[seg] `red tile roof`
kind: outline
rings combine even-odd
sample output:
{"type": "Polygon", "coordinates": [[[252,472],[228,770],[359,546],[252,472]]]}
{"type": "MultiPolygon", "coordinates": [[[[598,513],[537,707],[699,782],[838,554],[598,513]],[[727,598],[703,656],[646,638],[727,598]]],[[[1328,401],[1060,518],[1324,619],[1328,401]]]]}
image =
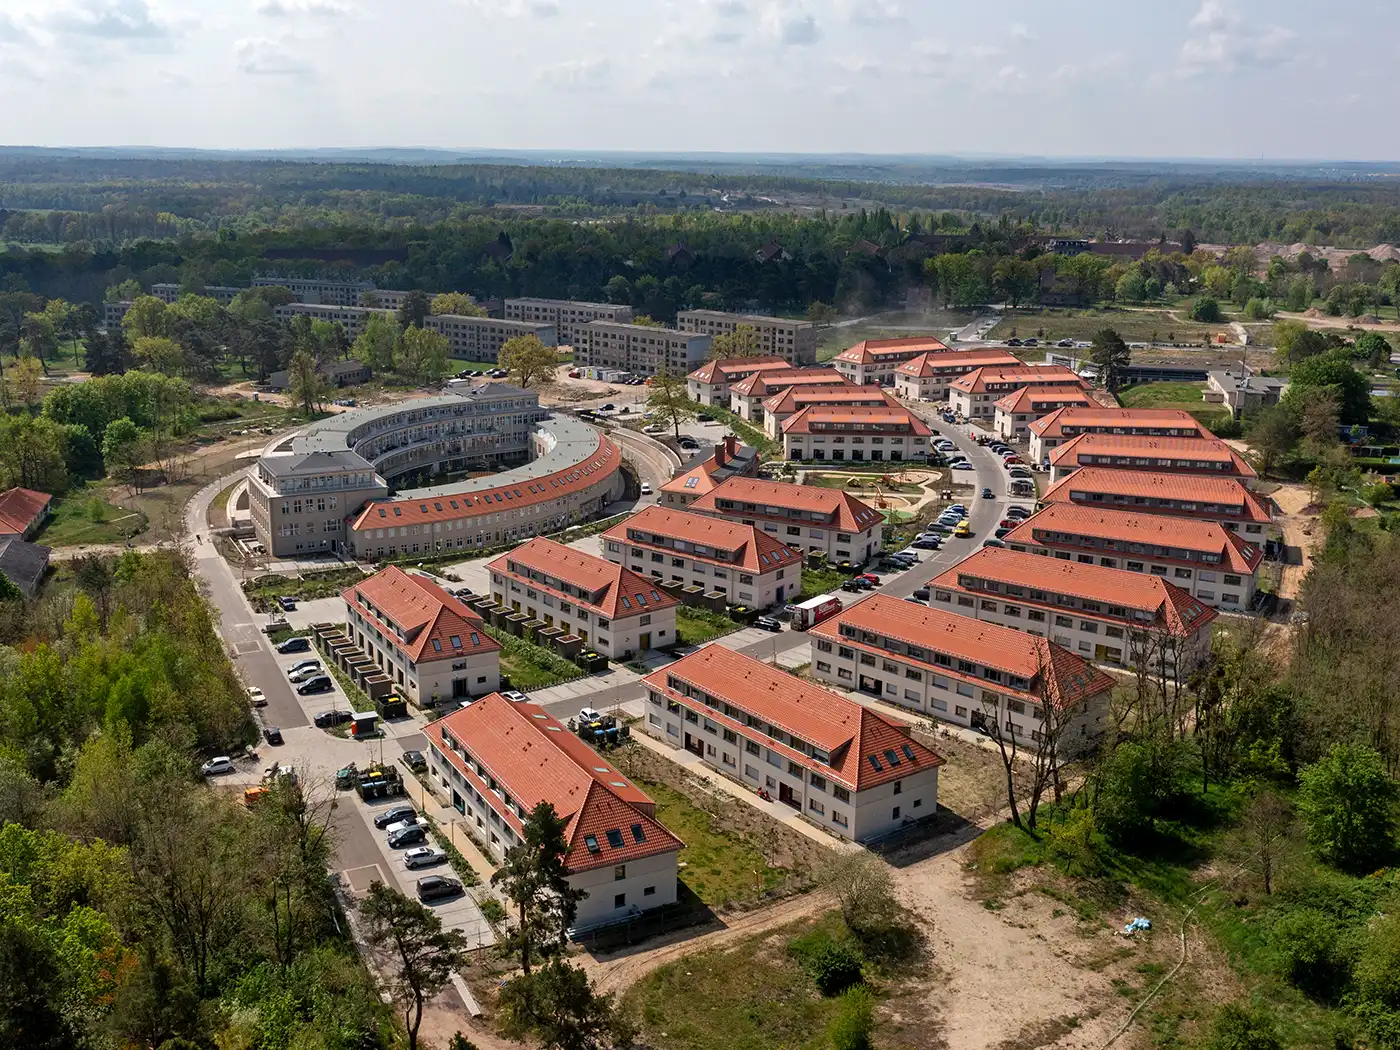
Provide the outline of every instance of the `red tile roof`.
{"type": "Polygon", "coordinates": [[[789,366],[788,370],[755,373],[730,387],[730,393],[745,397],[755,397],[766,398],[777,392],[796,386],[851,386],[850,382],[834,369],[829,367],[794,369],[789,366]]]}
{"type": "Polygon", "coordinates": [[[1008,351],[994,348],[972,350],[923,353],[897,366],[895,372],[905,376],[923,378],[948,374],[951,369],[971,370],[979,367],[996,366],[1018,366],[1021,361],[1008,351]]]}
{"type": "Polygon", "coordinates": [[[1190,429],[1203,438],[1213,437],[1208,429],[1185,410],[1168,409],[1109,408],[1094,406],[1090,407],[1067,407],[1031,423],[1029,428],[1039,436],[1056,438],[1064,436],[1065,428],[1122,429],[1126,431],[1146,431],[1154,429],[1190,429]]]}
{"type": "Polygon", "coordinates": [[[380,626],[382,634],[416,663],[458,659],[466,656],[499,651],[501,646],[484,631],[482,619],[454,596],[421,576],[391,566],[343,591],[341,596],[349,606],[380,626]],[[403,632],[401,640],[395,628],[403,632]]]}
{"type": "Polygon", "coordinates": [[[733,561],[686,551],[673,552],[697,560],[736,567],[761,574],[801,563],[804,558],[800,552],[783,544],[754,526],[655,505],[651,505],[605,531],[602,538],[628,544],[652,545],[649,539],[632,539],[628,533],[633,530],[709,547],[719,551],[733,552],[736,556],[733,561]]]}
{"type": "Polygon", "coordinates": [[[930,436],[932,431],[923,421],[901,406],[878,407],[866,406],[833,406],[817,405],[805,408],[784,420],[781,425],[784,434],[804,434],[813,433],[812,424],[823,424],[816,432],[851,431],[863,429],[871,433],[894,433],[930,436]],[[891,430],[868,430],[873,426],[898,428],[891,430]],[[861,424],[861,429],[854,425],[861,424]]]}
{"type": "Polygon", "coordinates": [[[450,521],[470,518],[556,499],[592,485],[620,469],[621,453],[617,445],[599,431],[597,452],[578,463],[550,475],[492,488],[432,497],[378,501],[369,503],[350,521],[350,530],[450,521]]]}
{"type": "Polygon", "coordinates": [[[486,568],[527,580],[531,586],[551,593],[564,600],[588,607],[611,619],[623,619],[674,607],[679,603],[649,580],[620,565],[561,544],[548,538],[535,537],[489,563],[486,568]],[[565,592],[511,568],[512,564],[579,587],[590,595],[603,591],[596,601],[565,592]]]}
{"type": "Polygon", "coordinates": [[[773,739],[766,745],[788,758],[857,792],[944,764],[944,758],[911,738],[908,728],[848,698],[718,644],[711,644],[647,676],[644,681],[651,689],[696,710],[721,725],[750,736],[755,730],[667,684],[672,678],[691,685],[829,753],[829,764],[773,739]],[[885,755],[890,751],[897,753],[894,764],[885,755]]]}
{"type": "Polygon", "coordinates": [[[1003,537],[1006,542],[1088,551],[1102,555],[1140,556],[1203,568],[1218,568],[1226,572],[1252,574],[1262,560],[1262,551],[1215,521],[1198,518],[1140,514],[1131,510],[1099,508],[1072,503],[1051,503],[1003,537]],[[1217,555],[1220,560],[1214,563],[1154,556],[1150,551],[1133,551],[1130,546],[1136,544],[1217,555]],[[1070,536],[1110,540],[1115,546],[1090,548],[1044,536],[1047,531],[1070,536]]]}
{"type": "Polygon", "coordinates": [[[1086,433],[1077,436],[1050,451],[1049,460],[1054,467],[1101,466],[1132,470],[1137,469],[1157,471],[1211,472],[1226,476],[1256,477],[1254,469],[1227,443],[1217,438],[1158,437],[1146,435],[1130,435],[1086,433]],[[1147,464],[1116,463],[1108,464],[1082,463],[1083,456],[1110,456],[1149,460],[1147,464]],[[1200,462],[1222,464],[1220,469],[1193,466],[1200,462]]]}
{"type": "Polygon", "coordinates": [[[848,385],[842,386],[792,387],[774,394],[763,402],[764,411],[773,414],[790,414],[810,405],[864,404],[880,406],[898,404],[882,387],[867,385],[848,385]]]}
{"type": "Polygon", "coordinates": [[[1221,508],[1240,508],[1239,514],[1222,515],[1244,521],[1266,523],[1272,520],[1269,506],[1236,477],[1170,474],[1102,467],[1083,467],[1050,487],[1041,497],[1042,504],[1071,502],[1091,506],[1131,506],[1135,511],[1173,515],[1210,513],[1204,507],[1211,504],[1221,508]],[[1117,504],[1108,499],[1100,502],[1074,499],[1073,493],[1101,494],[1107,497],[1119,495],[1131,500],[1163,500],[1200,504],[1190,511],[1172,507],[1155,507],[1149,504],[1117,504]]]}
{"type": "MultiPolygon", "coordinates": [[[[931,580],[929,585],[983,596],[988,592],[963,588],[958,580],[963,576],[1044,592],[1049,596],[1062,595],[1146,613],[1162,621],[1174,636],[1188,636],[1215,619],[1218,614],[1182,589],[1157,576],[1051,558],[989,546],[974,553],[931,580]]],[[[1073,614],[1088,619],[1110,619],[1134,623],[1133,618],[1072,609],[1073,614]]],[[[1064,607],[1022,595],[1010,599],[1055,610],[1064,607]]],[[[1004,590],[997,596],[1006,599],[1004,590]]]]}
{"type": "Polygon", "coordinates": [[[715,359],[708,361],[697,369],[687,375],[687,379],[709,384],[722,383],[729,381],[731,375],[737,373],[747,374],[764,371],[786,371],[791,369],[791,363],[780,357],[772,356],[759,356],[748,358],[715,359]]]}
{"type": "MultiPolygon", "coordinates": [[[[1050,672],[1043,689],[1059,704],[1073,704],[1113,688],[1115,680],[1063,646],[1012,628],[976,620],[940,609],[875,594],[810,629],[809,634],[841,644],[863,645],[859,636],[842,635],[841,626],[868,632],[1025,679],[1029,684],[1028,690],[1015,690],[1035,701],[1039,696],[1038,674],[1050,672]]],[[[933,662],[931,658],[917,661],[938,674],[985,684],[985,680],[933,662]]],[[[905,661],[912,659],[905,653],[896,658],[905,661]]],[[[998,682],[996,689],[1009,688],[998,682]]]]}
{"type": "Polygon", "coordinates": [[[430,742],[520,834],[524,823],[517,810],[510,809],[492,792],[488,776],[528,814],[539,802],[549,802],[566,822],[565,836],[571,846],[564,860],[571,874],[680,850],[684,844],[654,818],[655,806],[651,799],[608,762],[541,708],[531,703],[513,703],[495,692],[426,726],[424,732],[430,742]],[[608,830],[622,835],[620,847],[608,841],[608,830]],[[462,751],[483,767],[483,775],[477,773],[462,751]],[[589,836],[596,838],[596,852],[586,843],[589,836]],[[634,833],[633,825],[641,826],[640,840],[634,833]]]}
{"type": "Polygon", "coordinates": [[[796,521],[782,515],[764,515],[765,507],[801,510],[827,516],[824,522],[805,520],[803,524],[820,524],[846,532],[861,532],[883,522],[884,515],[859,499],[843,491],[810,485],[797,485],[754,478],[736,477],[728,480],[690,505],[689,509],[694,512],[736,517],[751,513],[756,517],[768,517],[776,521],[796,521]],[[724,500],[754,505],[754,510],[720,508],[719,503],[724,500]]]}
{"type": "Polygon", "coordinates": [[[864,340],[840,352],[833,360],[854,364],[868,364],[891,358],[906,360],[920,353],[938,353],[948,351],[947,345],[935,337],[924,336],[907,338],[876,340],[864,340]]]}
{"type": "Polygon", "coordinates": [[[1048,406],[1052,405],[1062,407],[1069,403],[1081,405],[1094,405],[1094,401],[1082,388],[1062,387],[1049,387],[1034,385],[1023,387],[1005,396],[995,402],[995,408],[1010,413],[1026,413],[1040,410],[1037,406],[1048,406]]]}
{"type": "Polygon", "coordinates": [[[1088,384],[1070,369],[1056,365],[1031,366],[1025,365],[1018,367],[983,367],[969,372],[953,381],[949,388],[968,393],[986,392],[989,385],[1014,384],[1021,386],[1032,385],[1077,386],[1082,389],[1088,389],[1088,384]]]}
{"type": "Polygon", "coordinates": [[[49,494],[14,486],[0,494],[0,535],[23,535],[42,517],[51,503],[53,497],[49,494]]]}

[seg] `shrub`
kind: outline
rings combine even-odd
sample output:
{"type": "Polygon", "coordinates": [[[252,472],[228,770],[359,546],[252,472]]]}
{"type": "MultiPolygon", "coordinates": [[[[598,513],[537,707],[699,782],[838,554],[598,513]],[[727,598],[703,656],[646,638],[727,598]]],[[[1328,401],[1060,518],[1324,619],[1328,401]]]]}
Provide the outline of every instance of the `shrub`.
{"type": "Polygon", "coordinates": [[[1273,316],[1275,309],[1273,302],[1266,299],[1252,298],[1245,305],[1244,312],[1247,319],[1252,320],[1265,320],[1273,316]]]}
{"type": "Polygon", "coordinates": [[[1316,909],[1303,907],[1283,912],[1275,921],[1268,935],[1269,944],[1277,959],[1280,972],[1291,983],[1305,992],[1319,998],[1330,998],[1341,985],[1347,969],[1340,928],[1332,917],[1316,909]]]}
{"type": "Polygon", "coordinates": [[[833,1050],[869,1050],[874,1022],[873,1015],[873,997],[867,988],[858,987],[849,989],[842,995],[838,1011],[828,1024],[828,1036],[833,1050]]]}
{"type": "Polygon", "coordinates": [[[1213,1021],[1211,1035],[1206,1044],[1206,1050],[1282,1050],[1282,1044],[1279,1039],[1272,1018],[1263,1011],[1229,1002],[1218,1011],[1213,1021]]]}
{"type": "Polygon", "coordinates": [[[1383,760],[1375,750],[1364,744],[1336,744],[1324,758],[1301,771],[1298,805],[1307,823],[1310,842],[1325,861],[1351,871],[1369,871],[1394,854],[1396,827],[1396,784],[1387,774],[1383,760]]]}
{"type": "Polygon", "coordinates": [[[483,896],[478,902],[481,913],[486,920],[494,926],[507,918],[506,908],[495,897],[483,896]]]}
{"type": "Polygon", "coordinates": [[[1049,854],[1068,874],[1077,877],[1088,877],[1097,874],[1102,867],[1094,844],[1095,824],[1093,812],[1085,806],[1070,811],[1052,824],[1046,840],[1049,854]]]}
{"type": "Polygon", "coordinates": [[[1394,499],[1394,488],[1385,482],[1365,487],[1362,494],[1364,500],[1369,504],[1374,505],[1394,499]]]}
{"type": "Polygon", "coordinates": [[[1380,1003],[1391,1009],[1400,1008],[1400,914],[1390,914],[1376,922],[1370,930],[1354,968],[1354,977],[1357,989],[1364,998],[1380,1003]]]}
{"type": "Polygon", "coordinates": [[[1216,437],[1225,438],[1238,438],[1243,436],[1244,430],[1242,422],[1232,417],[1225,417],[1212,424],[1208,427],[1216,437]]]}
{"type": "Polygon", "coordinates": [[[1215,299],[1209,296],[1201,296],[1196,299],[1192,305],[1190,315],[1192,320],[1204,323],[1218,323],[1222,317],[1219,304],[1215,299]]]}
{"type": "Polygon", "coordinates": [[[817,930],[805,936],[794,940],[789,947],[790,952],[800,960],[805,971],[824,996],[835,996],[863,981],[861,956],[853,946],[834,937],[824,930],[817,930]]]}

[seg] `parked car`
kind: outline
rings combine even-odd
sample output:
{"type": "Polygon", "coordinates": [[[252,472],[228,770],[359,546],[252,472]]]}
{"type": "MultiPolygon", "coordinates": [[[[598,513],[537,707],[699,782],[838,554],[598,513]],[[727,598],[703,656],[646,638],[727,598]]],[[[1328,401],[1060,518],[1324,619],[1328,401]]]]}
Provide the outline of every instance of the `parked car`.
{"type": "Polygon", "coordinates": [[[936,536],[922,536],[913,542],[913,546],[922,550],[938,550],[941,546],[941,539],[936,536]]]}
{"type": "Polygon", "coordinates": [[[782,623],[777,619],[770,616],[759,616],[754,621],[753,626],[760,629],[772,632],[780,632],[782,629],[782,623]]]}
{"type": "Polygon", "coordinates": [[[854,579],[850,579],[845,581],[840,585],[840,589],[845,592],[856,593],[860,592],[862,588],[859,582],[854,579]]]}
{"type": "Polygon", "coordinates": [[[413,825],[390,833],[387,837],[387,843],[391,849],[399,849],[424,843],[426,839],[426,830],[420,826],[413,825]]]}
{"type": "Polygon", "coordinates": [[[400,760],[410,771],[419,772],[426,770],[427,766],[426,760],[422,752],[417,750],[407,750],[402,753],[400,760]]]}
{"type": "Polygon", "coordinates": [[[1024,339],[1022,343],[1023,346],[1034,347],[1039,345],[1037,337],[1029,337],[1024,339]]]}
{"type": "Polygon", "coordinates": [[[508,700],[515,702],[527,702],[529,698],[523,693],[519,691],[511,689],[501,690],[501,695],[508,700]]]}
{"type": "Polygon", "coordinates": [[[332,680],[328,676],[320,675],[311,678],[297,687],[298,695],[313,695],[332,691],[334,687],[332,680]]]}
{"type": "Polygon", "coordinates": [[[322,674],[320,667],[318,667],[295,671],[290,672],[288,676],[289,683],[298,684],[309,680],[322,674]]]}
{"type": "Polygon", "coordinates": [[[1012,531],[1012,527],[1000,526],[994,532],[994,538],[999,540],[1002,539],[1012,531]]]}
{"type": "Polygon", "coordinates": [[[444,852],[432,846],[421,846],[406,850],[403,856],[406,867],[411,870],[434,865],[444,862],[447,858],[444,852]]]}
{"type": "Polygon", "coordinates": [[[377,829],[385,829],[391,825],[410,820],[416,820],[416,809],[410,805],[401,804],[389,808],[377,814],[372,822],[377,829]]]}
{"type": "Polygon", "coordinates": [[[970,463],[966,461],[959,461],[954,463],[950,466],[952,470],[963,471],[968,471],[975,470],[975,467],[970,463]]]}
{"type": "Polygon", "coordinates": [[[276,600],[279,606],[285,611],[295,611],[297,607],[297,602],[294,596],[278,596],[276,600]]]}
{"type": "Polygon", "coordinates": [[[981,489],[980,498],[985,499],[994,499],[995,497],[993,491],[987,487],[981,489]]]}
{"type": "Polygon", "coordinates": [[[310,658],[298,661],[287,668],[288,673],[310,670],[321,670],[321,663],[319,659],[310,658]]]}
{"type": "Polygon", "coordinates": [[[996,538],[989,538],[983,542],[982,547],[990,547],[1005,548],[1006,544],[1003,540],[996,538]]]}
{"type": "Polygon", "coordinates": [[[432,875],[418,879],[416,885],[416,891],[420,901],[427,903],[457,897],[464,893],[462,882],[452,877],[432,875]]]}
{"type": "Polygon", "coordinates": [[[1013,505],[1007,508],[1006,514],[1010,518],[1025,518],[1031,516],[1031,512],[1028,508],[1018,505],[1013,505]]]}
{"type": "Polygon", "coordinates": [[[318,728],[329,728],[350,722],[352,718],[351,712],[347,709],[333,709],[317,713],[313,718],[313,724],[318,728]]]}
{"type": "Polygon", "coordinates": [[[303,636],[297,636],[287,639],[277,645],[276,650],[279,654],[286,655],[309,651],[310,647],[310,643],[309,639],[303,636]]]}
{"type": "Polygon", "coordinates": [[[265,707],[268,702],[266,696],[260,688],[254,686],[248,688],[249,701],[251,705],[256,708],[265,707]]]}
{"type": "Polygon", "coordinates": [[[275,726],[266,726],[263,730],[263,736],[269,745],[280,746],[284,743],[283,737],[280,728],[275,726]]]}
{"type": "Polygon", "coordinates": [[[612,403],[607,403],[597,410],[599,413],[611,413],[616,411],[616,406],[612,403]]]}
{"type": "Polygon", "coordinates": [[[1022,341],[1018,338],[1012,337],[1005,342],[1008,347],[1018,347],[1022,346],[1022,341]]]}
{"type": "Polygon", "coordinates": [[[1058,341],[1056,345],[1063,348],[1069,348],[1074,346],[1074,341],[1068,338],[1063,338],[1058,341]]]}
{"type": "Polygon", "coordinates": [[[206,761],[201,767],[201,771],[204,776],[215,776],[233,773],[235,769],[232,759],[226,756],[219,756],[206,761]]]}
{"type": "Polygon", "coordinates": [[[965,520],[958,525],[954,532],[954,536],[958,538],[969,538],[971,535],[970,524],[965,520]]]}

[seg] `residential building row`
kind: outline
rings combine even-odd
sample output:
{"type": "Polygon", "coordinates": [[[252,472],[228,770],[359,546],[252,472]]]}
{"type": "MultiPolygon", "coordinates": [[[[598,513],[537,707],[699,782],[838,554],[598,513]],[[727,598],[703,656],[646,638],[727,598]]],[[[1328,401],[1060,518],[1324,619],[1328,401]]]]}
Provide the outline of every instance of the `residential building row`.
{"type": "Polygon", "coordinates": [[[680,331],[698,333],[713,337],[733,334],[741,325],[755,330],[759,353],[780,357],[794,367],[815,364],[817,345],[816,328],[811,322],[760,315],[737,314],[711,310],[696,309],[680,311],[677,316],[677,327],[680,331]]]}
{"type": "Polygon", "coordinates": [[[634,312],[631,306],[614,304],[529,297],[504,299],[504,316],[506,320],[544,326],[553,327],[559,345],[575,346],[582,326],[594,321],[608,321],[627,324],[633,320],[634,312]]]}
{"type": "Polygon", "coordinates": [[[285,287],[296,297],[296,301],[303,304],[351,307],[359,306],[363,294],[376,291],[373,283],[368,281],[311,279],[274,276],[253,277],[252,287],[285,287]]]}
{"type": "Polygon", "coordinates": [[[646,376],[654,376],[664,371],[675,376],[687,375],[705,361],[710,351],[711,337],[705,334],[679,331],[669,328],[610,321],[593,321],[575,328],[574,359],[578,366],[618,369],[646,376]]]}
{"type": "Polygon", "coordinates": [[[1111,408],[1094,405],[1066,407],[1052,412],[1028,424],[1029,438],[1029,457],[1032,462],[1047,464],[1052,450],[1082,434],[1088,433],[1142,436],[1210,439],[1214,435],[1186,410],[1172,409],[1111,408]]]}
{"type": "Polygon", "coordinates": [[[884,514],[843,490],[791,484],[750,477],[732,477],[689,505],[690,512],[717,517],[756,527],[799,552],[824,555],[833,563],[848,562],[860,566],[876,555],[882,546],[884,514]]]}
{"type": "Polygon", "coordinates": [[[1046,490],[1040,501],[1043,506],[1058,504],[1127,510],[1146,515],[1184,517],[1216,523],[1255,542],[1268,537],[1272,516],[1269,502],[1251,490],[1242,478],[1091,467],[1081,467],[1046,490]]]}
{"type": "Polygon", "coordinates": [[[1213,437],[1157,437],[1133,434],[1083,433],[1049,451],[1052,483],[1061,481],[1079,469],[1090,467],[1252,479],[1257,473],[1226,441],[1213,437]]]}
{"type": "Polygon", "coordinates": [[[793,386],[774,394],[761,403],[764,433],[776,440],[781,440],[783,423],[806,408],[813,406],[850,406],[904,408],[884,388],[873,386],[859,387],[852,385],[832,386],[819,385],[815,386],[793,386]]]}
{"type": "Polygon", "coordinates": [[[1083,391],[1088,390],[1089,384],[1070,369],[1057,365],[1020,365],[1012,367],[991,366],[974,369],[952,381],[948,387],[948,400],[950,409],[968,419],[992,421],[995,417],[996,403],[1009,394],[1028,386],[1035,386],[1044,389],[1054,387],[1083,391]]]}
{"type": "Polygon", "coordinates": [[[687,375],[687,386],[689,398],[704,406],[715,406],[728,409],[731,403],[730,390],[733,385],[760,371],[775,372],[792,371],[792,365],[783,358],[770,355],[753,357],[709,360],[687,375]]]}
{"type": "Polygon", "coordinates": [[[840,352],[832,361],[832,365],[844,378],[857,385],[895,386],[897,367],[922,355],[938,355],[949,351],[947,345],[932,336],[878,340],[864,340],[840,352]]]}
{"type": "Polygon", "coordinates": [[[757,425],[764,424],[764,402],[776,395],[797,388],[848,388],[852,385],[834,369],[827,366],[803,369],[791,369],[783,371],[758,371],[734,383],[730,389],[729,409],[743,419],[757,425]]]}
{"type": "Polygon", "coordinates": [[[498,362],[501,347],[512,338],[533,335],[548,347],[555,347],[558,341],[555,325],[496,318],[446,314],[424,317],[423,328],[439,333],[447,340],[450,357],[479,362],[498,362]]]}
{"type": "Polygon", "coordinates": [[[993,432],[1005,441],[1019,441],[1028,436],[1030,424],[1046,415],[1068,407],[1089,407],[1097,404],[1084,389],[1067,386],[1026,386],[1005,396],[994,403],[993,432]]]}
{"type": "Polygon", "coordinates": [[[740,444],[735,436],[727,435],[722,441],[714,446],[713,453],[688,469],[684,469],[660,487],[659,496],[661,505],[680,508],[685,508],[730,478],[738,476],[754,476],[758,471],[760,460],[756,449],[740,444]]]}
{"type": "Polygon", "coordinates": [[[937,402],[946,401],[950,384],[956,379],[976,369],[985,367],[1014,368],[1021,364],[1020,360],[1008,351],[996,348],[986,348],[973,350],[925,352],[899,364],[893,370],[895,392],[899,397],[911,400],[937,402]]]}
{"type": "Polygon", "coordinates": [[[863,406],[813,405],[803,409],[782,422],[783,455],[786,459],[798,461],[921,462],[928,459],[932,431],[926,423],[901,406],[863,406]]]}
{"type": "Polygon", "coordinates": [[[339,324],[344,329],[347,339],[353,342],[365,329],[370,319],[375,316],[387,318],[397,324],[397,316],[392,310],[351,305],[294,302],[276,306],[272,312],[277,320],[290,323],[295,317],[306,316],[314,320],[339,324]]]}

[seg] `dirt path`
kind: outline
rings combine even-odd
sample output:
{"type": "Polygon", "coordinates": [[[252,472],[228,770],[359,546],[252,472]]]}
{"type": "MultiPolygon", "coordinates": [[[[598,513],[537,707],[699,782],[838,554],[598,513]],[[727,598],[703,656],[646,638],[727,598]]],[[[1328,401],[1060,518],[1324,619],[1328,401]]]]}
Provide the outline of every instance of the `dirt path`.
{"type": "Polygon", "coordinates": [[[1285,543],[1289,549],[1289,556],[1284,565],[1279,591],[1280,597],[1296,599],[1300,593],[1302,581],[1310,569],[1312,562],[1312,545],[1320,524],[1317,511],[1311,507],[1311,494],[1306,486],[1298,484],[1283,484],[1270,495],[1280,511],[1275,520],[1282,530],[1285,543]],[[1298,562],[1294,562],[1292,553],[1298,551],[1298,562]]]}

